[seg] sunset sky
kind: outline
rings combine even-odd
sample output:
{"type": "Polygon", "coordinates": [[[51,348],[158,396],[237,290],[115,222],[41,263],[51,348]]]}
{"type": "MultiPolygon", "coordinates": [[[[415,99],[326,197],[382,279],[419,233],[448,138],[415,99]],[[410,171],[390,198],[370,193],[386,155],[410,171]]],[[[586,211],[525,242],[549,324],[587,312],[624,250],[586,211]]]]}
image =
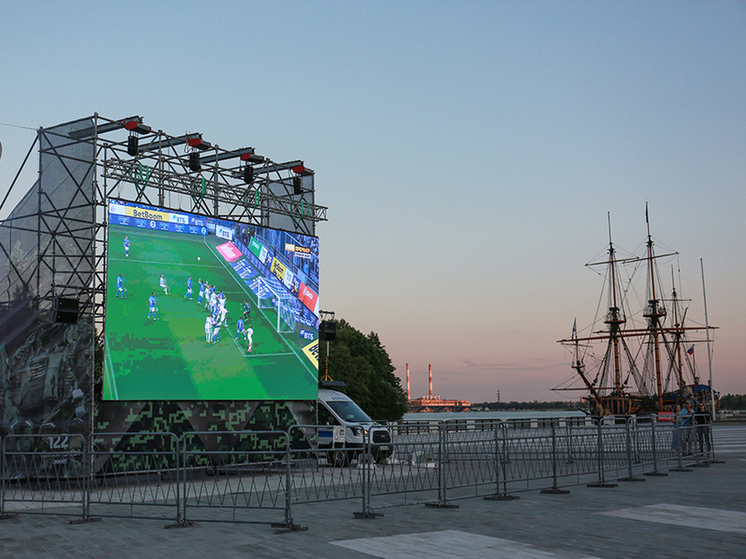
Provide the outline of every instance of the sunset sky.
{"type": "MultiPolygon", "coordinates": [[[[249,145],[275,161],[301,159],[316,172],[316,202],[329,208],[327,221],[317,226],[321,249],[321,305],[363,332],[378,332],[402,380],[410,362],[413,397],[427,392],[427,364],[433,364],[436,394],[475,402],[501,400],[556,400],[564,397],[550,390],[571,375],[570,356],[556,341],[570,335],[574,318],[582,330],[592,321],[604,278],[584,265],[605,254],[610,212],[614,244],[624,253],[638,252],[646,240],[645,205],[649,205],[651,234],[661,250],[681,253],[664,264],[667,276],[673,267],[680,294],[692,300],[688,319],[705,323],[700,258],[704,264],[709,322],[718,327],[713,348],[713,378],[721,394],[746,392],[746,2],[594,2],[375,2],[0,2],[0,194],[5,195],[38,129],[97,113],[111,119],[140,114],[148,125],[174,135],[197,131],[227,150],[249,145]]],[[[705,345],[696,350],[702,375],[708,377],[705,345]]],[[[21,178],[30,187],[36,167],[21,178]]]]}

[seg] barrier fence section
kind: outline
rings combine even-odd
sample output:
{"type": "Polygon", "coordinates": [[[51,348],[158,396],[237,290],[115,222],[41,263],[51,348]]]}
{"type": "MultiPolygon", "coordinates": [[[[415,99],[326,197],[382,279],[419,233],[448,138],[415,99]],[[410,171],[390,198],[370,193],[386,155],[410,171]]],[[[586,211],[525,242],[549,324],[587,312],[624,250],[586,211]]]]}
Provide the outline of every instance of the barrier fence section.
{"type": "Polygon", "coordinates": [[[331,439],[329,426],[293,426],[286,431],[190,432],[179,437],[173,433],[96,433],[87,439],[79,435],[8,435],[0,440],[0,518],[19,513],[59,514],[75,517],[80,523],[105,516],[172,520],[171,526],[187,526],[196,521],[267,523],[284,530],[299,530],[292,513],[305,504],[332,501],[359,501],[361,518],[376,517],[375,510],[393,506],[420,504],[436,507],[451,507],[456,500],[478,497],[500,500],[512,499],[517,492],[539,490],[546,493],[566,493],[566,488],[583,484],[593,487],[613,486],[612,481],[639,481],[642,475],[661,475],[661,470],[683,470],[715,460],[710,424],[684,426],[650,417],[595,417],[532,419],[404,422],[388,424],[392,441],[382,448],[366,434],[363,447],[350,447],[342,437],[331,439]]]}
{"type": "Polygon", "coordinates": [[[181,486],[180,480],[183,472],[179,459],[180,441],[175,434],[166,432],[145,433],[98,433],[89,438],[90,471],[88,472],[89,492],[84,520],[100,517],[119,517],[157,519],[171,518],[175,524],[180,522],[181,486]]]}
{"type": "Polygon", "coordinates": [[[292,524],[288,496],[288,481],[291,470],[299,465],[300,457],[291,457],[288,432],[269,431],[190,432],[183,435],[183,504],[180,523],[187,524],[196,521],[206,522],[213,521],[270,524],[275,525],[292,524]],[[283,511],[283,516],[272,520],[265,511],[283,511]],[[264,512],[258,516],[257,511],[264,512]]]}

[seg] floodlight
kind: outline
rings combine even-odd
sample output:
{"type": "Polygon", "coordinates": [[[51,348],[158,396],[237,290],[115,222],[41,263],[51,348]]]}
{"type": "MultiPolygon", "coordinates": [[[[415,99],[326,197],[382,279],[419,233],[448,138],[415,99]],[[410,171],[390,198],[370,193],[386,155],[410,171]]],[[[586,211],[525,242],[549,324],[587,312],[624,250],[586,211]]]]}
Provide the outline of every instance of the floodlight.
{"type": "Polygon", "coordinates": [[[152,132],[152,128],[143,124],[137,120],[128,120],[124,122],[124,128],[131,132],[139,133],[142,134],[146,134],[152,132]]]}
{"type": "Polygon", "coordinates": [[[240,159],[243,161],[248,161],[254,163],[262,163],[265,161],[265,157],[255,154],[253,148],[248,148],[252,151],[241,154],[240,159]]]}
{"type": "Polygon", "coordinates": [[[200,135],[188,136],[188,140],[187,142],[190,147],[198,149],[204,151],[210,148],[211,144],[203,140],[200,133],[200,135]]]}
{"type": "Polygon", "coordinates": [[[297,174],[302,176],[306,176],[314,174],[314,171],[304,166],[302,162],[300,163],[302,164],[297,165],[292,168],[292,171],[297,174]]]}

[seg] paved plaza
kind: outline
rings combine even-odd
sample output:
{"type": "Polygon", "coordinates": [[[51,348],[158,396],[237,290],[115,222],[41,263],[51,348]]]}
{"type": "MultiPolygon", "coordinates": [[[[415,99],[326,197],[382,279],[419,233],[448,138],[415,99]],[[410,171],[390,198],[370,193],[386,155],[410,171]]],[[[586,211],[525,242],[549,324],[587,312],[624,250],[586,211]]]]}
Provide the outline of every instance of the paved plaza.
{"type": "MultiPolygon", "coordinates": [[[[166,529],[171,520],[104,519],[84,524],[71,524],[69,516],[23,514],[0,522],[0,557],[4,559],[49,558],[186,558],[325,558],[354,559],[387,558],[445,559],[450,557],[571,559],[676,558],[687,557],[730,558],[746,556],[746,425],[714,425],[717,463],[683,472],[669,471],[667,476],[646,477],[644,482],[617,482],[616,487],[600,488],[582,486],[570,487],[570,494],[543,494],[537,491],[518,493],[519,499],[508,501],[491,501],[475,498],[456,501],[457,508],[435,508],[418,504],[374,509],[383,516],[363,520],[353,517],[362,508],[359,500],[297,505],[293,510],[294,522],[308,530],[278,534],[267,524],[240,524],[202,522],[190,527],[166,529]]],[[[386,500],[376,499],[377,507],[386,500]]]]}

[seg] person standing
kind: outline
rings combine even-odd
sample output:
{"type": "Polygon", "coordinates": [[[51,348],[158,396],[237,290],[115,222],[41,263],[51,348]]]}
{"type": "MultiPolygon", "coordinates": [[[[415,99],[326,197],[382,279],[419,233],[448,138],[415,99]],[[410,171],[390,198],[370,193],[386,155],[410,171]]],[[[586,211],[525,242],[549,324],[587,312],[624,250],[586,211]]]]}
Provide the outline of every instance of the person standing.
{"type": "Polygon", "coordinates": [[[253,329],[250,325],[246,330],[246,338],[248,342],[248,352],[252,352],[253,348],[253,329]]]}
{"type": "Polygon", "coordinates": [[[706,410],[704,404],[700,403],[698,406],[694,419],[699,449],[699,454],[707,453],[709,454],[711,450],[710,433],[710,415],[706,410]]]}
{"type": "Polygon", "coordinates": [[[205,328],[205,336],[207,344],[212,342],[212,330],[213,324],[212,317],[208,315],[206,318],[205,323],[204,330],[205,328]]]}
{"type": "Polygon", "coordinates": [[[160,279],[160,287],[164,290],[164,294],[168,296],[168,287],[165,279],[163,274],[161,274],[160,279]]]}
{"type": "Polygon", "coordinates": [[[157,297],[152,292],[151,295],[148,299],[149,311],[147,318],[149,319],[152,317],[154,320],[158,320],[158,306],[157,308],[158,301],[157,297]]]}
{"type": "Polygon", "coordinates": [[[198,299],[197,303],[200,304],[205,294],[205,282],[203,282],[200,277],[198,281],[199,287],[199,292],[198,299]]]}
{"type": "Polygon", "coordinates": [[[244,320],[241,318],[239,318],[236,323],[236,339],[240,336],[246,337],[246,332],[244,320]]]}
{"type": "Polygon", "coordinates": [[[117,297],[123,299],[124,297],[124,281],[125,281],[122,275],[123,274],[119,274],[116,281],[117,291],[117,297]]]}
{"type": "Polygon", "coordinates": [[[680,450],[681,446],[680,418],[681,406],[677,404],[674,409],[672,420],[672,436],[671,449],[678,452],[680,450]]]}
{"type": "Polygon", "coordinates": [[[222,324],[223,323],[213,318],[214,325],[213,329],[212,338],[213,343],[217,343],[220,339],[219,335],[222,324]]]}
{"type": "Polygon", "coordinates": [[[692,450],[694,418],[694,413],[692,409],[692,401],[686,401],[684,408],[679,412],[681,435],[682,449],[684,453],[691,454],[692,450]]]}
{"type": "Polygon", "coordinates": [[[192,281],[191,276],[189,276],[187,280],[187,290],[185,295],[184,298],[189,298],[189,300],[193,300],[193,296],[192,281]]]}
{"type": "Polygon", "coordinates": [[[130,245],[130,241],[127,235],[124,239],[123,241],[123,245],[125,253],[125,257],[129,257],[128,256],[130,245]]]}

